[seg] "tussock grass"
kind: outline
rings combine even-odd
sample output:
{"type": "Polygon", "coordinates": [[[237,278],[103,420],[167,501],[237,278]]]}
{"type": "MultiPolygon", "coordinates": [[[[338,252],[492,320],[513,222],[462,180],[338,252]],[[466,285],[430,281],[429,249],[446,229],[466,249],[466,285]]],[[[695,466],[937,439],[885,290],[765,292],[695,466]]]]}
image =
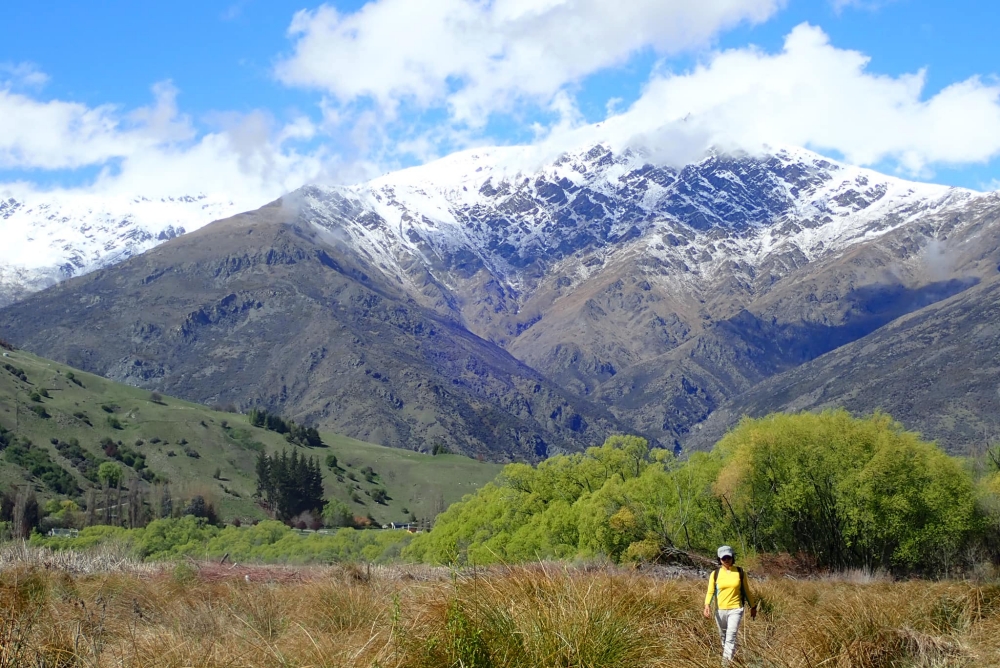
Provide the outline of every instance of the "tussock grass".
{"type": "Polygon", "coordinates": [[[9,569],[38,568],[72,574],[116,573],[149,574],[159,572],[163,566],[150,563],[145,563],[135,557],[130,545],[116,542],[106,542],[85,551],[56,551],[43,547],[33,546],[24,541],[0,542],[0,571],[9,569]]]}
{"type": "MultiPolygon", "coordinates": [[[[308,667],[453,668],[719,666],[716,628],[701,616],[703,581],[664,578],[613,568],[583,569],[555,564],[456,572],[425,567],[224,568],[191,562],[122,571],[105,568],[112,560],[64,569],[45,562],[45,555],[20,548],[25,561],[16,564],[5,549],[0,574],[0,666],[178,667],[283,666],[308,667]]],[[[768,667],[927,667],[1000,665],[1000,586],[958,582],[845,580],[770,580],[758,583],[764,604],[757,620],[743,624],[737,665],[768,667]]]]}

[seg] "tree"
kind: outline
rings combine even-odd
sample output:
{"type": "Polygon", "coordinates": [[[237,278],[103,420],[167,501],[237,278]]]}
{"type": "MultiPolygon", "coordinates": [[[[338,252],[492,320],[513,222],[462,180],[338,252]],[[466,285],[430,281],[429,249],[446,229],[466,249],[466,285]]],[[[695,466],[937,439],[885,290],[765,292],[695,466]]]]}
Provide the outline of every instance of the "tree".
{"type": "MultiPolygon", "coordinates": [[[[448,508],[437,519],[432,532],[417,537],[406,550],[406,556],[429,562],[495,563],[552,558],[605,556],[613,560],[698,560],[697,553],[712,553],[720,542],[737,544],[741,553],[770,552],[805,553],[823,568],[881,567],[904,571],[946,571],[974,540],[988,535],[972,481],[960,462],[906,430],[883,414],[857,420],[842,410],[819,414],[777,415],[743,422],[717,444],[712,453],[696,453],[682,462],[666,451],[652,450],[637,437],[613,437],[584,453],[552,457],[536,466],[509,464],[496,480],[448,508]]],[[[1000,480],[991,476],[979,482],[982,499],[996,498],[1000,480]]]]}
{"type": "Polygon", "coordinates": [[[103,462],[98,469],[98,479],[105,488],[116,487],[120,484],[122,477],[122,468],[117,464],[113,462],[103,462]]]}
{"type": "Polygon", "coordinates": [[[38,525],[40,517],[39,508],[34,490],[29,485],[22,485],[16,494],[12,517],[12,536],[16,538],[27,539],[34,528],[38,525]]]}
{"type": "Polygon", "coordinates": [[[136,476],[130,480],[128,487],[128,495],[127,499],[128,513],[127,517],[128,521],[128,528],[133,529],[145,526],[146,522],[146,511],[144,497],[142,493],[139,480],[136,476]]]}
{"type": "Polygon", "coordinates": [[[94,526],[97,522],[96,512],[97,502],[96,491],[92,488],[87,490],[85,502],[86,506],[86,513],[84,522],[85,526],[94,526]]]}
{"type": "Polygon", "coordinates": [[[257,477],[257,495],[267,509],[274,513],[278,518],[286,521],[304,512],[317,512],[323,507],[323,490],[322,473],[318,461],[314,458],[300,457],[297,450],[293,450],[290,457],[285,450],[279,455],[270,456],[265,453],[260,453],[255,466],[257,477]]]}
{"type": "Polygon", "coordinates": [[[940,566],[953,559],[979,526],[972,483],[958,462],[882,413],[860,420],[841,410],[821,413],[777,414],[756,420],[746,419],[716,446],[725,462],[715,483],[715,493],[725,507],[727,521],[748,546],[762,551],[806,552],[821,565],[839,567],[897,567],[903,569],[940,566]]]}
{"type": "Polygon", "coordinates": [[[122,469],[117,463],[105,462],[98,467],[98,477],[105,491],[103,523],[109,525],[113,523],[120,524],[120,512],[122,469]],[[117,498],[112,501],[112,493],[113,489],[117,489],[117,498]]]}
{"type": "Polygon", "coordinates": [[[214,505],[208,501],[201,495],[197,495],[192,498],[181,514],[205,519],[207,523],[214,526],[219,524],[219,518],[214,505]]]}
{"type": "Polygon", "coordinates": [[[153,495],[154,503],[154,517],[158,519],[168,518],[173,514],[174,506],[169,484],[163,483],[155,486],[153,495]]]}

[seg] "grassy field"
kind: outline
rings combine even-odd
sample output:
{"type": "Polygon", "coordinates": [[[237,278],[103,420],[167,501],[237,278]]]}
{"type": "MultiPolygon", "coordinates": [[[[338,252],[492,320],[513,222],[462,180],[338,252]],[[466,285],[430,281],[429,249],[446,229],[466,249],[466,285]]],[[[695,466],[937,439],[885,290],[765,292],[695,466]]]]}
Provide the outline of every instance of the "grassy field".
{"type": "MultiPolygon", "coordinates": [[[[700,616],[705,583],[700,579],[666,579],[639,572],[594,566],[576,568],[556,563],[473,572],[405,566],[383,568],[352,565],[319,568],[233,567],[192,562],[164,565],[137,563],[114,553],[52,554],[10,545],[0,548],[0,666],[91,666],[182,667],[263,666],[400,668],[715,667],[721,662],[714,624],[700,616]]],[[[763,607],[757,619],[743,623],[736,665],[806,668],[825,665],[846,668],[1000,666],[1000,586],[949,581],[797,580],[778,578],[758,582],[763,607]]]]}
{"type": "MultiPolygon", "coordinates": [[[[66,443],[74,439],[98,462],[109,459],[99,444],[105,437],[143,456],[149,471],[169,480],[174,498],[187,498],[199,494],[216,503],[224,519],[264,517],[251,498],[255,488],[254,462],[259,451],[273,452],[292,448],[280,434],[249,426],[246,416],[212,410],[204,406],[126,386],[20,351],[7,352],[0,360],[0,426],[27,438],[46,452],[54,463],[72,473],[83,490],[92,483],[53,445],[53,439],[66,443]]],[[[382,447],[329,433],[321,433],[326,447],[298,450],[323,462],[330,452],[338,458],[339,471],[323,466],[326,495],[346,501],[356,516],[371,515],[380,522],[404,520],[408,512],[427,519],[494,477],[502,467],[456,455],[429,455],[382,447]],[[381,486],[390,498],[383,504],[374,503],[369,494],[381,486]],[[360,470],[369,466],[376,473],[369,482],[360,470]]],[[[0,454],[0,490],[31,480],[42,499],[57,495],[26,470],[0,454]]],[[[126,479],[134,474],[126,469],[126,479]]]]}

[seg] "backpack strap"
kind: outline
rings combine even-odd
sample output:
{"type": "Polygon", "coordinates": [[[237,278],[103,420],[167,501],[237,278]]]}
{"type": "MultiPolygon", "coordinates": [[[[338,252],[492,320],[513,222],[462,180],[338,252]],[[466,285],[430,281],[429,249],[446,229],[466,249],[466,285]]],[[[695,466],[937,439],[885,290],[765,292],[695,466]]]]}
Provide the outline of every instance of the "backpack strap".
{"type": "Polygon", "coordinates": [[[710,580],[714,582],[715,592],[710,603],[715,602],[718,606],[719,585],[718,587],[718,577],[720,569],[715,569],[710,576],[710,580]]]}

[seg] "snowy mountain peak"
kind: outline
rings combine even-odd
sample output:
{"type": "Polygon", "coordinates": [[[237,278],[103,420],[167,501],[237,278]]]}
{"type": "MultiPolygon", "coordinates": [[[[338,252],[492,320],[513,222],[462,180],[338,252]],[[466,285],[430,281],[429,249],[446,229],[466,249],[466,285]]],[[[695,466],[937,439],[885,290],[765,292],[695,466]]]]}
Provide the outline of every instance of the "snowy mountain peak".
{"type": "Polygon", "coordinates": [[[569,273],[585,277],[626,250],[683,270],[674,279],[702,275],[729,261],[755,266],[772,253],[793,251],[808,261],[889,231],[921,215],[961,205],[979,194],[944,186],[911,182],[842,164],[801,148],[783,147],[763,156],[710,153],[700,161],[679,168],[655,162],[650,154],[634,147],[615,152],[609,144],[596,144],[563,154],[529,171],[535,160],[534,147],[473,149],[352,187],[303,189],[304,219],[340,234],[382,269],[405,283],[414,257],[447,284],[449,270],[469,275],[484,268],[514,291],[524,293],[554,264],[576,263],[569,273]]]}
{"type": "Polygon", "coordinates": [[[101,196],[83,193],[64,192],[60,193],[26,193],[15,196],[8,194],[0,202],[0,305],[64,279],[127,259],[171,238],[194,230],[212,221],[238,213],[244,208],[224,195],[207,195],[203,194],[156,198],[140,196],[101,196]]]}
{"type": "MultiPolygon", "coordinates": [[[[389,273],[406,282],[412,257],[432,272],[474,273],[483,267],[515,290],[526,289],[545,267],[598,253],[640,252],[699,275],[726,259],[755,264],[774,251],[792,247],[808,260],[897,227],[916,216],[965,203],[979,194],[938,185],[914,183],[839,163],[798,147],[778,147],[763,155],[732,155],[714,150],[695,163],[678,166],[659,161],[654,152],[640,147],[617,147],[603,141],[552,156],[535,146],[475,148],[350,187],[306,187],[288,200],[300,202],[310,222],[345,235],[358,250],[389,273]]],[[[31,194],[0,199],[0,305],[58,281],[127,259],[179,234],[253,207],[214,194],[170,198],[108,197],[80,194],[31,194]]]]}

